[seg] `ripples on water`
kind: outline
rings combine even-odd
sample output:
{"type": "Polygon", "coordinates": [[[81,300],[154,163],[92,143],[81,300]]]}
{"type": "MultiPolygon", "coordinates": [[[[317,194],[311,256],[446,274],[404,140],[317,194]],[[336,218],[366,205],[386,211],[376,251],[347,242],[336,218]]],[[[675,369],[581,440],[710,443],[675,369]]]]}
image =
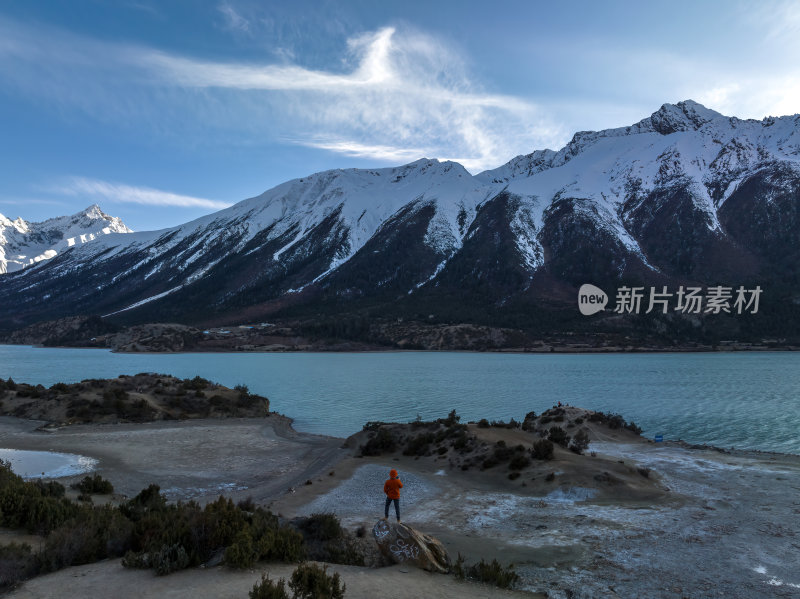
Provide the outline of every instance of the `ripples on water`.
{"type": "Polygon", "coordinates": [[[393,353],[179,354],[114,354],[107,351],[0,346],[0,377],[44,385],[143,372],[160,372],[186,378],[198,375],[227,385],[246,384],[252,392],[269,396],[273,409],[295,418],[298,430],[343,436],[356,432],[367,420],[412,421],[418,414],[424,419],[442,417],[455,408],[463,420],[523,418],[528,411],[540,412],[559,401],[592,409],[617,412],[640,425],[648,436],[661,432],[665,439],[683,439],[690,442],[795,453],[800,453],[800,354],[788,352],[753,353],[556,355],[550,354],[496,354],[411,352],[393,353]]]}

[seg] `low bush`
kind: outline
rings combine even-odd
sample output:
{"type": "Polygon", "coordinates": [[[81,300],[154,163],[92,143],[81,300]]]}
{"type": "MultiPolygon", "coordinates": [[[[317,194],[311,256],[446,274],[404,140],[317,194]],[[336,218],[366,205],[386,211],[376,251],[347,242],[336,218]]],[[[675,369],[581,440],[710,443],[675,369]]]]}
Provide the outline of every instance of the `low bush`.
{"type": "Polygon", "coordinates": [[[73,565],[87,564],[103,559],[122,556],[131,548],[133,524],[116,509],[108,506],[96,507],[87,506],[79,511],[77,516],[62,524],[48,535],[40,558],[44,570],[51,571],[73,565]]]}
{"type": "Polygon", "coordinates": [[[32,533],[46,534],[80,513],[81,507],[64,498],[64,487],[58,483],[44,483],[38,480],[33,482],[25,481],[11,470],[11,463],[0,460],[0,526],[16,529],[22,528],[32,533]]]}
{"type": "Polygon", "coordinates": [[[546,439],[540,439],[534,443],[531,452],[532,458],[540,460],[549,460],[553,458],[554,454],[554,443],[546,439]]]}
{"type": "Polygon", "coordinates": [[[241,530],[237,534],[232,544],[228,546],[224,553],[224,562],[231,567],[243,569],[252,567],[259,557],[260,552],[248,530],[241,530]]]}
{"type": "Polygon", "coordinates": [[[360,447],[361,455],[366,456],[377,456],[383,453],[391,453],[397,450],[397,442],[391,432],[391,431],[384,427],[380,427],[377,431],[367,442],[360,447]]]}
{"type": "Polygon", "coordinates": [[[38,570],[37,560],[33,554],[29,545],[12,542],[6,545],[0,545],[0,593],[11,588],[19,582],[37,574],[38,570]]]}
{"type": "Polygon", "coordinates": [[[290,588],[293,592],[294,599],[343,599],[346,588],[341,582],[339,574],[335,573],[331,576],[327,574],[327,565],[321,568],[315,564],[311,563],[298,566],[292,574],[289,584],[290,588]]]}
{"type": "Polygon", "coordinates": [[[268,576],[262,573],[261,581],[256,583],[249,594],[249,599],[291,599],[286,591],[285,580],[280,579],[276,582],[272,581],[268,576]]]}
{"type": "Polygon", "coordinates": [[[338,539],[342,537],[344,533],[339,520],[335,514],[331,513],[315,513],[308,517],[301,519],[298,524],[298,528],[311,539],[316,540],[325,541],[338,539]]]}
{"type": "Polygon", "coordinates": [[[409,439],[403,451],[403,455],[410,456],[426,456],[430,451],[430,444],[435,441],[435,435],[432,433],[423,433],[409,439]]]}
{"type": "Polygon", "coordinates": [[[113,486],[111,482],[103,478],[98,474],[91,476],[86,476],[79,482],[72,485],[72,488],[77,490],[85,494],[109,494],[113,493],[113,486]]]}
{"type": "Polygon", "coordinates": [[[585,430],[581,429],[574,436],[571,444],[569,448],[574,452],[580,455],[588,448],[589,444],[589,438],[588,434],[585,430]]]}
{"type": "Polygon", "coordinates": [[[598,412],[594,412],[587,417],[590,422],[598,422],[606,424],[610,429],[618,429],[623,428],[631,431],[637,434],[641,434],[642,429],[633,422],[628,423],[622,416],[618,414],[598,412]]]}
{"type": "Polygon", "coordinates": [[[491,562],[487,562],[483,559],[479,562],[470,566],[466,565],[464,557],[459,553],[457,559],[452,568],[453,575],[458,579],[463,580],[467,579],[484,583],[491,584],[500,588],[509,589],[519,582],[520,578],[514,570],[513,564],[503,567],[495,558],[491,562]]]}
{"type": "Polygon", "coordinates": [[[192,379],[184,379],[182,382],[183,387],[188,390],[194,390],[199,391],[203,390],[207,388],[211,385],[211,382],[199,376],[197,376],[192,379]]]}
{"type": "Polygon", "coordinates": [[[531,411],[525,415],[521,428],[525,431],[531,431],[535,430],[535,423],[537,416],[535,412],[531,411]]]}
{"type": "Polygon", "coordinates": [[[182,545],[178,544],[169,546],[165,545],[158,551],[153,554],[151,563],[156,574],[162,576],[187,568],[190,563],[190,559],[186,551],[182,545]]]}
{"type": "Polygon", "coordinates": [[[568,446],[570,439],[565,430],[558,426],[556,426],[551,428],[548,435],[548,439],[552,442],[560,445],[564,447],[568,446]]]}
{"type": "Polygon", "coordinates": [[[529,458],[523,453],[519,453],[510,460],[509,466],[509,470],[521,470],[529,466],[531,462],[529,458]]]}

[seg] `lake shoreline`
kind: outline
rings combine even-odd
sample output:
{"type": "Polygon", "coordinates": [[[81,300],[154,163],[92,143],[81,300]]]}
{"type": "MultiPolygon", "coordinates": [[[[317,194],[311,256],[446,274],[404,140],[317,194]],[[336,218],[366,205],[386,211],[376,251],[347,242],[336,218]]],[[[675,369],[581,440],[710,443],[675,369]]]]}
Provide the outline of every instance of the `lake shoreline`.
{"type": "Polygon", "coordinates": [[[795,352],[800,351],[800,346],[789,345],[781,346],[756,346],[748,344],[674,348],[662,346],[624,348],[616,347],[585,348],[570,346],[554,346],[548,349],[524,348],[456,349],[429,349],[380,347],[356,349],[330,349],[323,344],[297,349],[230,349],[218,348],[182,350],[121,350],[105,347],[91,346],[51,345],[1,342],[0,346],[17,347],[30,347],[36,349],[64,349],[79,350],[83,349],[106,350],[111,353],[129,355],[145,354],[156,355],[225,353],[224,354],[362,354],[407,353],[438,353],[547,355],[551,354],[568,355],[613,354],[683,354],[795,352]]]}

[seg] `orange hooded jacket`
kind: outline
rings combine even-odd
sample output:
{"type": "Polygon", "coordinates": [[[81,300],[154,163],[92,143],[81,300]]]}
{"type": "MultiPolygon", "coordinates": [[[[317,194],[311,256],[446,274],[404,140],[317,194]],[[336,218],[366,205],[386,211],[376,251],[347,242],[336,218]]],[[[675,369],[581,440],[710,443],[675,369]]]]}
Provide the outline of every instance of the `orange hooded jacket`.
{"type": "Polygon", "coordinates": [[[384,485],[384,492],[389,499],[400,499],[400,489],[404,486],[398,477],[397,479],[398,474],[396,470],[392,469],[390,473],[391,478],[386,481],[384,485]]]}

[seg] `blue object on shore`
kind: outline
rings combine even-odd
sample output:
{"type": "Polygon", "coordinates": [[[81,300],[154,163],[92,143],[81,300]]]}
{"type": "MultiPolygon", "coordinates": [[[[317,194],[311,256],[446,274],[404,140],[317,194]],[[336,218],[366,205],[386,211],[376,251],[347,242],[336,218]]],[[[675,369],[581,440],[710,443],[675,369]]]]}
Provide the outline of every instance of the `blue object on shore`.
{"type": "Polygon", "coordinates": [[[657,443],[663,442],[663,435],[659,434],[657,435],[655,435],[654,441],[657,443]]]}

